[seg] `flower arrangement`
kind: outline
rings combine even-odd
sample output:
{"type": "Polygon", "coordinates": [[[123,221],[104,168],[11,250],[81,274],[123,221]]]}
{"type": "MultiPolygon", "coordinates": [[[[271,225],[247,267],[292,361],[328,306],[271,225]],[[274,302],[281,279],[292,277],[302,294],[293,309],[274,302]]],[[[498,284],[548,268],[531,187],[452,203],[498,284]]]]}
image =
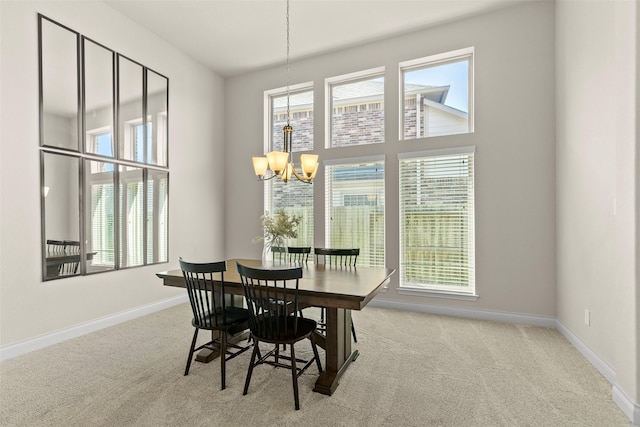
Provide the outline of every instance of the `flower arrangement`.
{"type": "Polygon", "coordinates": [[[273,246],[284,246],[288,238],[297,238],[297,227],[302,217],[293,215],[290,218],[283,209],[279,209],[274,215],[271,215],[267,212],[261,216],[261,223],[264,230],[264,236],[260,236],[255,239],[256,241],[260,241],[264,240],[265,248],[270,248],[273,246]]]}

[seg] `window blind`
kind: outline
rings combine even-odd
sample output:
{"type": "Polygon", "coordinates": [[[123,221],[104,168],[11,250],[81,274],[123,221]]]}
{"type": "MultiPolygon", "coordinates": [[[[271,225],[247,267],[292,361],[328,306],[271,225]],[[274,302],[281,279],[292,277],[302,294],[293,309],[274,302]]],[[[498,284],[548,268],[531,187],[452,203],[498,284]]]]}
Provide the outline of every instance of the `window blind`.
{"type": "Polygon", "coordinates": [[[325,246],[332,248],[360,248],[360,254],[357,264],[363,266],[384,266],[385,252],[385,228],[384,207],[385,203],[384,180],[384,159],[326,165],[325,220],[325,246]]]}
{"type": "Polygon", "coordinates": [[[415,157],[404,157],[399,159],[400,177],[400,240],[401,244],[400,265],[400,287],[475,294],[474,247],[474,153],[470,152],[426,154],[415,157]]]}

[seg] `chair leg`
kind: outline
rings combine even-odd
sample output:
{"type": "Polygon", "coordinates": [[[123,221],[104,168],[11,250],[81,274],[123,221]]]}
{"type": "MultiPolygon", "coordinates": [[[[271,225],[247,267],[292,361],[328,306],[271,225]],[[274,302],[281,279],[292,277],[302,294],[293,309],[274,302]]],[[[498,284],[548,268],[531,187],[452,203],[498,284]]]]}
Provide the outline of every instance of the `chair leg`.
{"type": "Polygon", "coordinates": [[[224,390],[226,385],[226,331],[220,329],[220,350],[221,372],[221,390],[224,390]]]}
{"type": "Polygon", "coordinates": [[[353,321],[352,319],[351,324],[351,329],[354,341],[355,342],[357,342],[356,334],[353,321]]]}
{"type": "Polygon", "coordinates": [[[250,383],[251,377],[255,362],[256,356],[259,350],[258,351],[258,347],[259,341],[258,340],[254,338],[254,349],[253,349],[251,358],[250,363],[247,374],[244,388],[243,395],[247,395],[248,389],[250,383]]]}
{"type": "Polygon", "coordinates": [[[195,328],[195,329],[190,349],[186,366],[184,376],[188,375],[193,356],[195,345],[197,340],[198,332],[198,328],[195,328]]]}
{"type": "Polygon", "coordinates": [[[316,361],[317,366],[320,373],[322,372],[322,368],[317,348],[313,335],[314,334],[310,335],[310,339],[312,347],[312,349],[314,353],[314,357],[316,361]]]}
{"type": "Polygon", "coordinates": [[[292,376],[294,396],[295,405],[295,409],[298,410],[300,409],[299,401],[298,384],[297,380],[298,376],[296,362],[294,346],[295,345],[291,344],[291,362],[292,376]]]}

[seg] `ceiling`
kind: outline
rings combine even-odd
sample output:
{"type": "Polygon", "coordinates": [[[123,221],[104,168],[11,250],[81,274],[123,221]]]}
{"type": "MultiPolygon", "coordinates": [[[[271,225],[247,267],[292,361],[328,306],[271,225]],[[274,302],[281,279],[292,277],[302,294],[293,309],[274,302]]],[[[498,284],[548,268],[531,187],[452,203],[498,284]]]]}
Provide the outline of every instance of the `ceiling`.
{"type": "MultiPolygon", "coordinates": [[[[235,75],[286,62],[286,0],[106,0],[107,4],[224,77],[235,75]]],[[[525,0],[290,0],[290,60],[294,60],[345,48],[424,28],[463,17],[514,4],[525,0]]]]}

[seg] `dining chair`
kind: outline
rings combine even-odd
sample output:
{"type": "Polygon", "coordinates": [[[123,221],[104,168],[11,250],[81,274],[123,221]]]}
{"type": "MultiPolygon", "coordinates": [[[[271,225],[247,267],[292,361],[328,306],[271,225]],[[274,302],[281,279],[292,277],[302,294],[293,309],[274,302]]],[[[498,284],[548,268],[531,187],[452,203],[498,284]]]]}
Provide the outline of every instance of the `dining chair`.
{"type": "Polygon", "coordinates": [[[264,269],[254,268],[237,263],[237,269],[241,279],[244,293],[250,315],[249,326],[252,336],[255,341],[244,387],[243,395],[247,395],[253,370],[257,365],[264,364],[291,369],[294,395],[295,409],[300,409],[298,386],[298,379],[315,360],[319,372],[323,371],[313,334],[317,325],[314,320],[301,317],[299,313],[298,292],[299,280],[302,276],[302,267],[279,269],[264,269]],[[295,344],[306,339],[310,340],[314,356],[308,360],[297,359],[295,351],[295,344]],[[263,355],[259,351],[259,342],[275,344],[272,350],[263,355]],[[290,355],[282,354],[279,346],[288,344],[290,355]],[[288,360],[290,364],[285,364],[280,360],[288,360]],[[298,362],[302,364],[299,368],[298,362]]]}
{"type": "Polygon", "coordinates": [[[65,263],[60,266],[60,275],[74,275],[78,273],[79,266],[80,262],[80,241],[63,240],[65,255],[72,257],[70,261],[65,263]]]}
{"type": "MultiPolygon", "coordinates": [[[[324,264],[333,267],[355,267],[356,265],[360,250],[359,248],[319,248],[315,247],[314,252],[315,260],[316,264],[324,264]]],[[[326,325],[325,320],[325,309],[321,308],[320,329],[324,330],[326,325]]],[[[353,321],[352,319],[351,324],[352,335],[355,343],[357,342],[357,338],[353,321]]]]}
{"type": "Polygon", "coordinates": [[[55,268],[54,272],[58,276],[69,276],[76,275],[78,272],[80,261],[80,256],[79,241],[59,240],[53,240],[49,239],[46,241],[47,249],[47,258],[58,258],[60,261],[55,268]]]}
{"type": "Polygon", "coordinates": [[[292,247],[287,247],[288,258],[289,262],[294,263],[307,263],[310,255],[311,247],[292,247]]]}
{"type": "Polygon", "coordinates": [[[224,287],[225,287],[224,276],[226,269],[226,261],[203,263],[198,264],[184,261],[181,257],[180,264],[193,314],[192,324],[195,329],[190,348],[184,375],[188,375],[194,352],[206,348],[213,351],[220,351],[221,390],[225,390],[226,382],[226,362],[236,357],[249,349],[251,345],[243,347],[228,341],[227,333],[230,329],[239,330],[246,329],[248,325],[249,314],[248,309],[226,305],[224,287]],[[202,345],[196,347],[198,333],[200,329],[219,332],[219,336],[202,345]],[[220,285],[214,287],[213,282],[220,285]]]}
{"type": "Polygon", "coordinates": [[[277,261],[282,262],[286,261],[286,247],[276,246],[272,246],[271,249],[273,260],[273,261],[277,261]]]}
{"type": "Polygon", "coordinates": [[[47,250],[47,256],[51,256],[62,255],[64,254],[64,242],[65,241],[48,239],[46,242],[47,250]]]}
{"type": "Polygon", "coordinates": [[[356,265],[360,249],[358,248],[341,249],[327,248],[314,248],[314,254],[316,263],[340,267],[355,267],[356,265]]]}

